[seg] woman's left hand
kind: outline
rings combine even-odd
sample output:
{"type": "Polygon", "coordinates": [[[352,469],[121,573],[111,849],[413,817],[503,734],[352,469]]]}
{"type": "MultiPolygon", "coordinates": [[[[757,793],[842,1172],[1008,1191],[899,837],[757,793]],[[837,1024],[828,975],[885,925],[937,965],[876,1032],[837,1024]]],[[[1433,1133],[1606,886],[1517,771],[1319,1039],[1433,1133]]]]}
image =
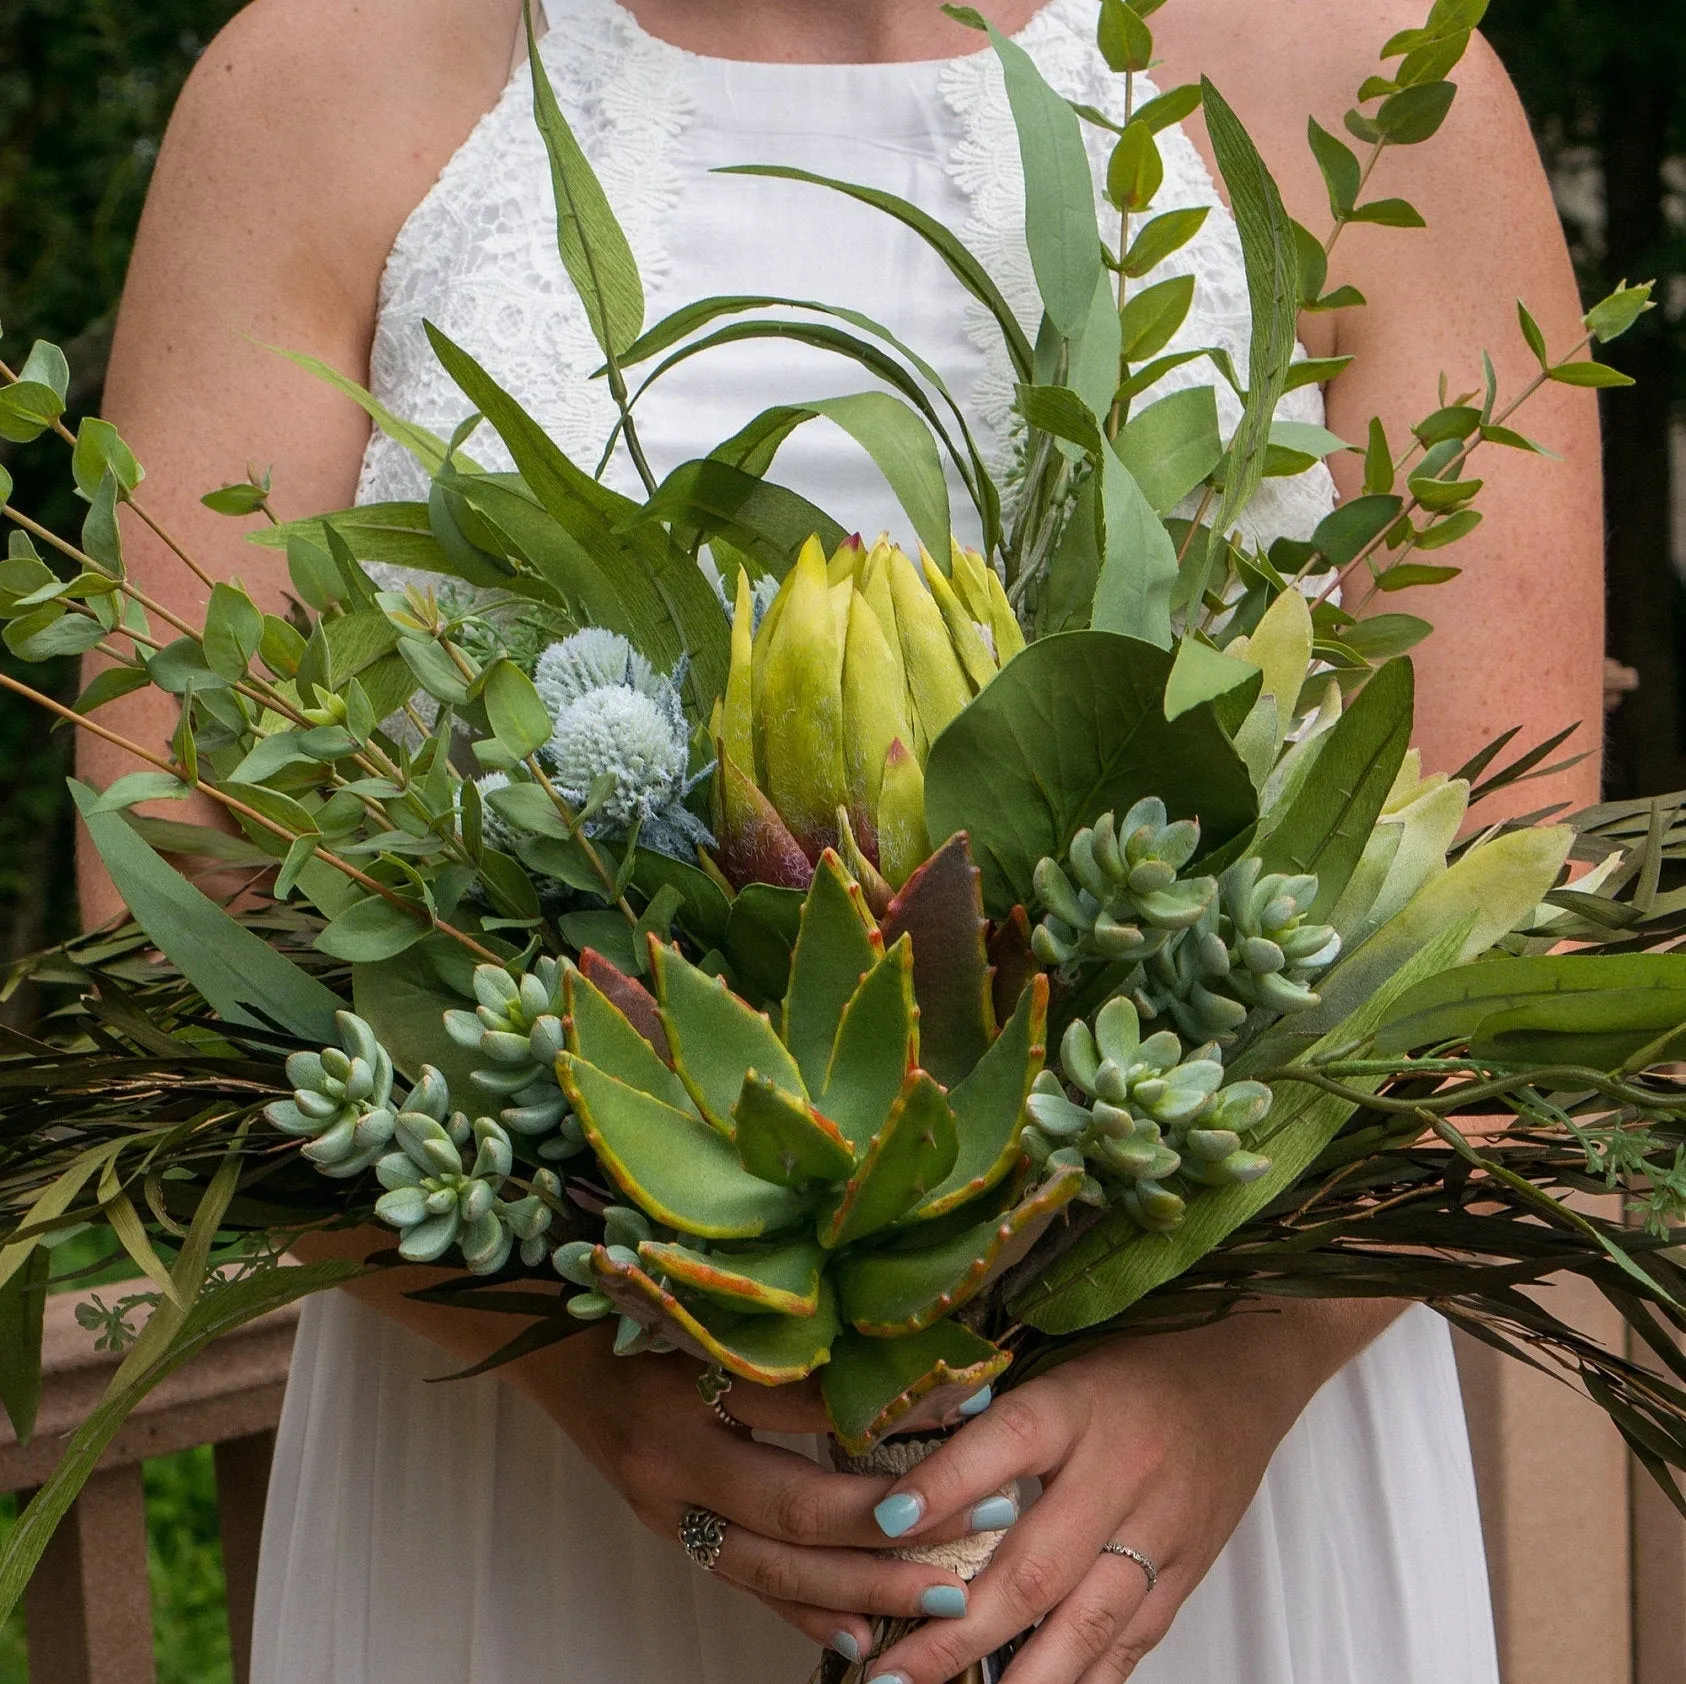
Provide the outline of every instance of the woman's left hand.
{"type": "Polygon", "coordinates": [[[1179,1607],[1202,1578],[1242,1518],[1276,1446],[1318,1387],[1397,1313],[1397,1305],[1293,1305],[1278,1313],[1244,1314],[1189,1332],[1120,1339],[1086,1353],[1008,1393],[897,1484],[877,1513],[898,1544],[916,1543],[1016,1478],[1041,1477],[1045,1493],[1008,1532],[989,1567],[973,1582],[963,1618],[930,1622],[876,1659],[867,1671],[872,1684],[943,1684],[1040,1621],[1039,1629],[1010,1665],[1007,1684],[1119,1684],[1165,1635],[1179,1607]],[[1131,1558],[1101,1551],[1107,1542],[1130,1546],[1157,1564],[1157,1584],[1131,1558]]]}

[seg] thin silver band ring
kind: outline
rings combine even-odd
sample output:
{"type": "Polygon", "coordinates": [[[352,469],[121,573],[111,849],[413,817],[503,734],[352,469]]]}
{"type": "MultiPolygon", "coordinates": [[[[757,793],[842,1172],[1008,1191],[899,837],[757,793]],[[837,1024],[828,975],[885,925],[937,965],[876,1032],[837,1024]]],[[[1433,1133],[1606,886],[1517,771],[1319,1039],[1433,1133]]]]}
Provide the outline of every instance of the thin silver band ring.
{"type": "Polygon", "coordinates": [[[1146,1577],[1150,1594],[1156,1588],[1158,1577],[1158,1568],[1151,1558],[1130,1546],[1111,1541],[1101,1545],[1101,1553],[1118,1556],[1132,1561],[1142,1570],[1146,1577]]]}

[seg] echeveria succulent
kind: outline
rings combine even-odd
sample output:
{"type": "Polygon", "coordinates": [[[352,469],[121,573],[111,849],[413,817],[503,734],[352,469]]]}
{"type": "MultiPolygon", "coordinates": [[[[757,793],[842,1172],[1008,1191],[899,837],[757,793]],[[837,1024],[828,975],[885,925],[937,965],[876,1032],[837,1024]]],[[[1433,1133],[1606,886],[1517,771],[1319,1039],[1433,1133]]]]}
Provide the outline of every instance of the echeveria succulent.
{"type": "Polygon", "coordinates": [[[353,1013],[340,1011],[334,1017],[342,1039],[341,1047],[291,1054],[286,1063],[287,1078],[295,1087],[291,1098],[268,1105],[265,1116],[285,1134],[308,1139],[301,1151],[327,1176],[346,1179],[370,1168],[394,1136],[393,1065],[370,1026],[353,1013]]]}
{"type": "Polygon", "coordinates": [[[1258,855],[1244,857],[1217,877],[1181,875],[1200,847],[1198,820],[1170,821],[1163,802],[1151,797],[1138,801],[1118,823],[1110,813],[1075,833],[1064,859],[1042,858],[1033,877],[1044,914],[1030,937],[1036,958],[1069,972],[1088,964],[1132,965],[1117,985],[1147,1018],[1168,1017],[1191,1042],[1232,1043],[1254,1007],[1282,1016],[1319,1003],[1311,984],[1341,952],[1336,930],[1307,920],[1320,889],[1317,876],[1266,873],[1258,855]]]}
{"type": "Polygon", "coordinates": [[[1017,1257],[1084,1182],[1080,1163],[1033,1174],[1021,1146],[1027,1094],[1042,1066],[1047,984],[1036,976],[997,1027],[978,891],[961,839],[916,872],[880,924],[833,852],[822,853],[802,914],[788,991],[776,1023],[670,948],[651,941],[654,1006],[668,1057],[579,969],[568,972],[562,1081],[592,1152],[623,1194],[665,1237],[558,1258],[573,1279],[589,1269],[594,1292],[658,1336],[748,1379],[779,1384],[819,1370],[834,1424],[845,1445],[865,1445],[915,1409],[935,1412],[1002,1371],[1008,1356],[948,1316],[1017,1257]]]}

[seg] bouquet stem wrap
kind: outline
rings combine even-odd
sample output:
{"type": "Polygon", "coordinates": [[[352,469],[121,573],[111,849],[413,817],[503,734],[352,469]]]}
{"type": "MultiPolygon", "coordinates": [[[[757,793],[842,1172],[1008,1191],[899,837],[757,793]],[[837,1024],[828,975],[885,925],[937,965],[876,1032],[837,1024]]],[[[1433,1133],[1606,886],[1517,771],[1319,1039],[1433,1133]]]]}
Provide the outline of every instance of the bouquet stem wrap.
{"type": "MultiPolygon", "coordinates": [[[[944,1542],[899,1546],[879,1551],[882,1556],[933,1565],[953,1572],[968,1583],[988,1566],[1005,1533],[1005,1529],[979,1532],[944,1542]]],[[[850,1456],[834,1444],[831,1458],[838,1472],[900,1479],[947,1442],[947,1433],[896,1438],[879,1443],[860,1456],[850,1456]]],[[[828,1654],[815,1675],[813,1684],[864,1684],[871,1675],[875,1658],[916,1628],[920,1621],[895,1618],[875,1621],[873,1652],[859,1664],[828,1654]]],[[[1017,1644],[974,1664],[949,1684],[995,1684],[1017,1644]]],[[[1000,1488],[1000,1495],[1015,1495],[1016,1487],[1010,1484],[1000,1488]]]]}

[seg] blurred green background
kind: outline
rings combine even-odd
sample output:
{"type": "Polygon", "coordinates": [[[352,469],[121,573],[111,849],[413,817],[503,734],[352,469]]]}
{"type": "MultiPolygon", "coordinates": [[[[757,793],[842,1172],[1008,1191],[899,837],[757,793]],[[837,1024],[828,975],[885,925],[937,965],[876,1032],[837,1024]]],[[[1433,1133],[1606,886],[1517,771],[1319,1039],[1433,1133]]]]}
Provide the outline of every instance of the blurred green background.
{"type": "MultiPolygon", "coordinates": [[[[1686,787],[1685,539],[1676,531],[1674,477],[1686,464],[1675,422],[1686,410],[1686,7],[1674,0],[1493,0],[1486,31],[1516,77],[1553,179],[1587,297],[1599,296],[1622,278],[1658,277],[1663,305],[1612,350],[1640,386],[1605,400],[1611,656],[1637,673],[1640,684],[1609,719],[1607,783],[1612,796],[1686,787]]],[[[72,412],[96,409],[114,311],[158,139],[185,74],[235,4],[220,0],[0,0],[0,319],[13,366],[36,336],[63,344],[73,367],[72,412]]],[[[69,745],[26,708],[0,696],[0,961],[31,951],[71,929],[71,831],[62,794],[69,745]]],[[[209,1451],[155,1462],[146,1474],[161,1684],[217,1684],[229,1674],[209,1451]]],[[[25,449],[0,442],[0,461],[17,477],[17,503],[51,519],[71,517],[52,440],[25,449]]],[[[0,1631],[0,1684],[24,1684],[21,1637],[0,1631]]]]}

